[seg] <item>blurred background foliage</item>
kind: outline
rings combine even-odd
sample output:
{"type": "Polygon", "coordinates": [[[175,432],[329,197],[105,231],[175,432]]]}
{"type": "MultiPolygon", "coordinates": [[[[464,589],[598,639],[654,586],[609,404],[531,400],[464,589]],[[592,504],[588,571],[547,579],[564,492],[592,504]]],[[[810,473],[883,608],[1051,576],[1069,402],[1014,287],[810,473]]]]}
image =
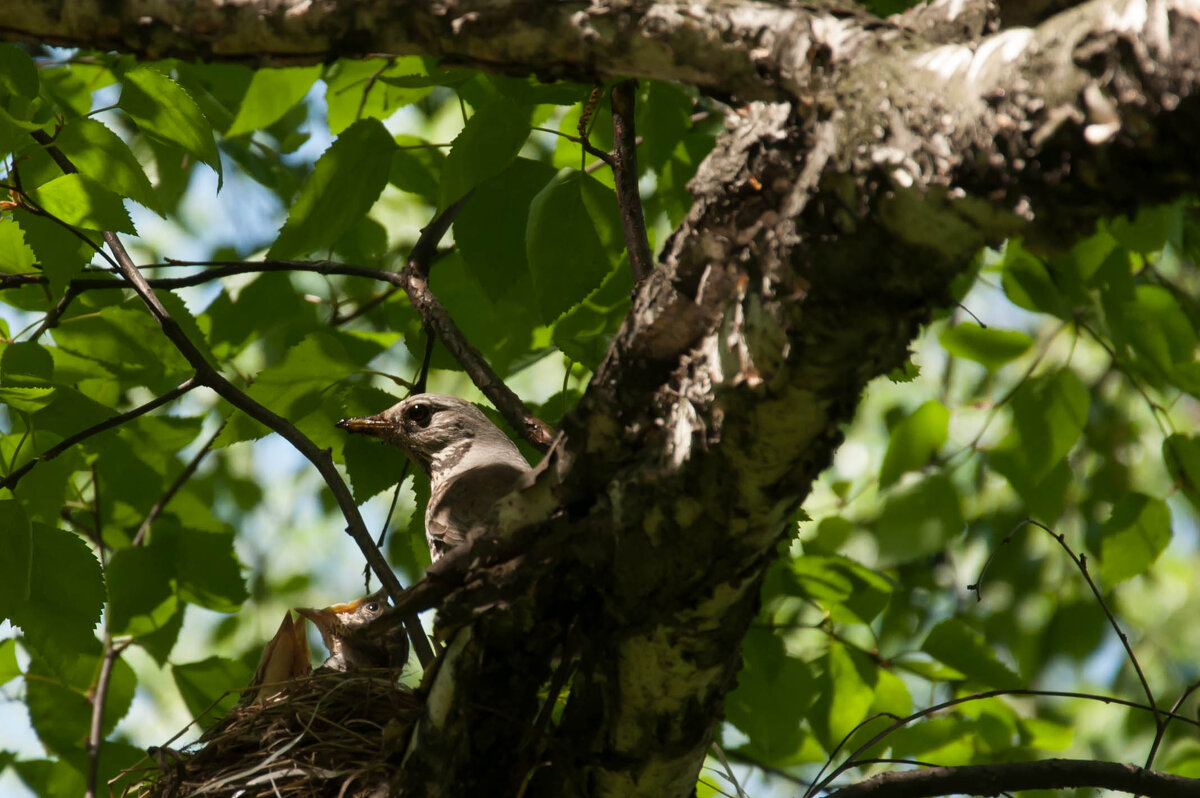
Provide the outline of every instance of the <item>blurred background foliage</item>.
{"type": "MultiPolygon", "coordinates": [[[[433,266],[432,287],[471,341],[532,408],[552,424],[575,403],[629,305],[630,283],[610,171],[579,144],[611,150],[611,113],[590,87],[444,68],[416,56],[281,69],[134,60],[116,55],[0,45],[0,184],[0,449],[0,663],[0,792],[82,795],[94,691],[106,656],[114,661],[102,724],[101,779],[114,778],[215,703],[228,707],[286,608],[345,600],[363,591],[361,559],[318,475],[282,440],[201,388],[22,471],[33,459],[85,429],[173,390],[192,373],[99,252],[99,230],[119,231],[146,274],[188,284],[158,292],[194,343],[232,380],[334,454],[374,531],[391,522],[386,554],[409,584],[428,564],[419,506],[425,489],[407,478],[391,511],[401,455],[334,429],[337,418],[376,412],[402,397],[426,343],[420,318],[387,281],[307,267],[271,272],[216,264],[303,257],[396,272],[423,225],[470,188],[475,191],[433,266]],[[30,131],[47,132],[80,173],[66,176],[30,131]]],[[[924,329],[907,368],[870,386],[833,465],[819,482],[768,580],[720,737],[728,767],[714,759],[701,775],[700,794],[736,794],[729,773],[755,795],[788,794],[914,710],[986,691],[1064,691],[1150,701],[1138,675],[1070,551],[1078,555],[1128,639],[1159,709],[1169,709],[1200,676],[1200,592],[1196,521],[1200,470],[1196,203],[1186,200],[1102,222],[1091,237],[1036,254],[1015,241],[981,253],[955,286],[956,304],[924,329]]],[[[1059,756],[1144,761],[1161,731],[1155,766],[1200,777],[1196,727],[1143,710],[1076,697],[999,693],[916,720],[863,750],[860,757],[951,765],[1059,756]]],[[[636,109],[642,196],[655,252],[691,206],[686,184],[718,135],[726,107],[683,86],[642,82],[636,109]]],[[[431,388],[482,399],[448,353],[435,349],[431,388]]],[[[1195,698],[1177,709],[1194,718],[1195,698]]]]}

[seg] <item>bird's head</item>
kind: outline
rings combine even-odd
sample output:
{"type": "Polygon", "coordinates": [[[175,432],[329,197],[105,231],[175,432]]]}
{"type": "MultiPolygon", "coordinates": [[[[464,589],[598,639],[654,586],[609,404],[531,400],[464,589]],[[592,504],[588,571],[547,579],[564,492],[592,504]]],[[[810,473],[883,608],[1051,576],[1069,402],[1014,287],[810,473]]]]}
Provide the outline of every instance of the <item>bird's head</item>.
{"type": "Polygon", "coordinates": [[[449,474],[486,456],[486,461],[520,456],[515,446],[475,405],[453,395],[425,393],[411,396],[374,416],[343,419],[337,426],[350,432],[374,436],[402,449],[428,473],[449,474]]]}
{"type": "MultiPolygon", "coordinates": [[[[383,667],[389,665],[389,649],[404,645],[403,629],[399,624],[390,622],[394,610],[387,600],[386,591],[380,591],[347,603],[334,605],[321,609],[297,608],[296,612],[316,625],[330,654],[324,665],[339,670],[369,667],[383,667]]],[[[407,655],[407,648],[400,657],[401,662],[407,655]]]]}

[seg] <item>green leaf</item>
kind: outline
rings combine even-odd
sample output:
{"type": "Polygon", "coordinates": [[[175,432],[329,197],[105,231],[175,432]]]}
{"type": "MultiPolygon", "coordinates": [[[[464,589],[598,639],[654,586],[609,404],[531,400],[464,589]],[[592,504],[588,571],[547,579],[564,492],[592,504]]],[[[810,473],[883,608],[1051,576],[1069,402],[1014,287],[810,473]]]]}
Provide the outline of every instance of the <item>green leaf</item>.
{"type": "Polygon", "coordinates": [[[832,689],[828,719],[828,727],[831,739],[840,740],[850,733],[866,717],[874,698],[872,686],[864,677],[847,646],[833,640],[830,645],[826,664],[829,685],[832,689]]]}
{"type": "Polygon", "coordinates": [[[80,174],[65,174],[30,192],[35,202],[45,211],[66,224],[92,230],[137,233],[119,197],[93,180],[80,174]]]}
{"type": "Polygon", "coordinates": [[[61,226],[44,217],[38,216],[25,209],[14,209],[13,216],[23,232],[27,245],[31,248],[50,283],[52,294],[59,295],[65,290],[68,282],[79,274],[94,254],[94,250],[77,237],[66,233],[61,226]]]}
{"type": "Polygon", "coordinates": [[[74,534],[42,524],[33,524],[32,566],[28,599],[11,614],[12,622],[24,630],[26,642],[51,669],[66,672],[79,654],[99,648],[93,630],[99,620],[104,601],[103,579],[98,561],[86,544],[74,534]]]}
{"type": "Polygon", "coordinates": [[[1177,434],[1173,434],[1164,440],[1162,447],[1162,455],[1171,476],[1182,489],[1195,508],[1200,509],[1200,437],[1177,434]]]}
{"type": "Polygon", "coordinates": [[[476,111],[455,139],[443,165],[439,207],[445,208],[457,201],[468,191],[489,178],[500,173],[517,154],[530,132],[530,109],[502,97],[476,111]]]}
{"type": "Polygon", "coordinates": [[[980,363],[989,371],[995,371],[1007,363],[1019,357],[1028,350],[1032,343],[1031,337],[1021,331],[1000,329],[994,327],[984,328],[974,322],[967,322],[944,330],[939,337],[940,344],[953,356],[966,358],[980,363]]]}
{"type": "Polygon", "coordinates": [[[547,164],[517,157],[498,175],[482,182],[476,189],[454,223],[454,237],[466,269],[493,302],[509,296],[528,297],[532,290],[530,270],[526,255],[525,234],[531,202],[556,174],[547,164]]]}
{"type": "Polygon", "coordinates": [[[742,650],[743,664],[738,676],[737,688],[725,698],[726,718],[750,738],[749,748],[758,760],[768,764],[781,765],[790,761],[799,750],[805,735],[802,722],[815,696],[814,678],[806,663],[787,656],[781,639],[770,630],[752,627],[746,635],[742,650]]]}
{"type": "Polygon", "coordinates": [[[1110,518],[1102,525],[1100,553],[1101,559],[1101,579],[1109,586],[1145,572],[1157,559],[1171,539],[1170,512],[1165,502],[1139,493],[1131,493],[1121,497],[1113,508],[1110,518]]]}
{"type": "Polygon", "coordinates": [[[1045,477],[1076,443],[1087,421],[1090,399],[1087,389],[1071,369],[1062,369],[1057,372],[1028,380],[1018,390],[1012,400],[1013,430],[990,454],[990,465],[1011,481],[1017,489],[1023,480],[1037,481],[1045,477]]]}
{"type": "Polygon", "coordinates": [[[616,208],[615,194],[585,173],[564,168],[534,199],[530,207],[526,240],[526,252],[543,321],[549,323],[582,300],[598,287],[620,257],[612,249],[613,238],[611,218],[607,210],[616,208]]]}
{"type": "Polygon", "coordinates": [[[249,685],[254,670],[244,661],[213,656],[197,662],[175,665],[172,669],[172,676],[190,713],[204,729],[211,728],[237,701],[241,692],[230,692],[249,685]]]}
{"type": "Polygon", "coordinates": [[[192,97],[179,84],[151,66],[139,66],[126,73],[121,79],[123,87],[119,105],[144,132],[177,146],[212,168],[221,180],[222,172],[219,153],[213,135],[211,126],[192,97]]]}
{"type": "Polygon", "coordinates": [[[1071,307],[1066,297],[1054,282],[1042,261],[1025,251],[1017,241],[1010,240],[1006,245],[1003,266],[1002,283],[1006,296],[1016,305],[1027,310],[1049,313],[1064,319],[1070,319],[1071,307]]]}
{"type": "Polygon", "coordinates": [[[1173,228],[1178,224],[1183,208],[1179,203],[1170,205],[1148,206],[1139,208],[1133,221],[1124,216],[1111,220],[1108,230],[1120,245],[1133,252],[1144,253],[1158,252],[1163,249],[1173,228]]]}
{"type": "Polygon", "coordinates": [[[619,264],[608,273],[600,287],[562,315],[554,325],[552,336],[554,344],[569,358],[595,371],[607,352],[610,344],[631,306],[633,285],[630,271],[619,264]]]}
{"type": "Polygon", "coordinates": [[[375,203],[387,181],[390,161],[395,145],[390,135],[379,121],[367,118],[347,128],[318,160],[311,175],[305,182],[276,241],[269,250],[268,257],[287,258],[323,249],[333,244],[375,203]]]}
{"type": "Polygon", "coordinates": [[[319,65],[303,67],[277,68],[260,68],[255,71],[233,121],[224,134],[231,138],[270,126],[302,100],[320,76],[323,68],[319,65]]]}
{"type": "Polygon", "coordinates": [[[835,623],[856,624],[869,624],[884,608],[893,589],[885,578],[849,558],[835,555],[828,556],[808,555],[792,560],[790,570],[795,579],[795,595],[803,597],[820,606],[835,623]]]}
{"type": "Polygon", "coordinates": [[[889,496],[876,525],[880,560],[887,563],[907,562],[942,551],[948,542],[963,531],[964,523],[958,492],[945,474],[936,474],[899,493],[889,496]]]}
{"type": "Polygon", "coordinates": [[[0,389],[0,403],[20,412],[29,413],[34,413],[48,406],[55,397],[55,389],[44,387],[5,387],[0,389]]]}
{"type": "Polygon", "coordinates": [[[136,157],[122,139],[106,126],[92,119],[81,119],[65,126],[54,141],[56,145],[81,174],[110,191],[133,200],[163,216],[164,208],[136,157]]]}
{"type": "Polygon", "coordinates": [[[12,219],[2,218],[0,222],[0,273],[14,274],[31,272],[35,260],[34,251],[25,242],[24,233],[18,224],[12,219]]]}
{"type": "Polygon", "coordinates": [[[921,650],[962,673],[969,680],[985,686],[1001,689],[1012,689],[1020,686],[1021,682],[1017,674],[997,659],[991,645],[980,633],[959,619],[951,618],[941,622],[931,630],[922,645],[921,650]]]}
{"type": "Polygon", "coordinates": [[[52,379],[54,368],[53,357],[47,349],[31,341],[13,343],[5,346],[0,357],[0,381],[9,386],[27,384],[35,385],[52,379]]]}
{"type": "MultiPolygon", "coordinates": [[[[389,182],[403,191],[418,195],[436,205],[439,197],[441,177],[445,156],[438,147],[413,136],[402,135],[395,137],[396,149],[392,157],[389,182]]],[[[463,212],[470,208],[478,199],[477,195],[463,212]]],[[[456,230],[462,219],[461,214],[455,224],[456,230]]]]}
{"type": "Polygon", "coordinates": [[[429,94],[433,84],[417,86],[402,86],[400,78],[415,73],[426,75],[424,60],[416,55],[392,59],[338,60],[325,74],[326,100],[330,133],[337,136],[354,124],[365,119],[387,119],[399,108],[417,101],[429,94]]]}
{"type": "MultiPolygon", "coordinates": [[[[356,502],[361,504],[377,494],[394,486],[404,472],[406,458],[400,450],[364,436],[352,435],[346,439],[343,449],[343,455],[356,502]]],[[[417,467],[409,465],[409,473],[413,473],[417,467]]]]}
{"type": "Polygon", "coordinates": [[[938,451],[945,442],[948,433],[949,411],[937,400],[928,400],[892,429],[880,474],[880,488],[886,488],[898,480],[904,473],[922,468],[938,451]]]}
{"type": "Polygon", "coordinates": [[[220,612],[233,612],[239,609],[248,596],[241,572],[241,565],[234,550],[232,534],[214,533],[182,528],[161,518],[153,533],[169,555],[180,597],[191,603],[220,612]]]}
{"type": "MultiPolygon", "coordinates": [[[[30,678],[26,681],[27,701],[31,722],[41,741],[48,750],[62,755],[80,749],[88,737],[93,709],[88,695],[94,689],[100,666],[99,646],[92,655],[80,657],[64,670],[50,669],[38,658],[32,659],[29,670],[30,678]]],[[[110,733],[131,705],[137,682],[133,669],[118,656],[113,663],[103,712],[101,730],[104,735],[110,733]]]]}
{"type": "Polygon", "coordinates": [[[0,686],[22,674],[16,658],[16,641],[13,637],[0,641],[0,686]]]}
{"type": "Polygon", "coordinates": [[[7,104],[11,95],[32,100],[38,95],[39,86],[37,66],[29,54],[15,44],[7,43],[0,43],[0,104],[7,104]]]}
{"type": "Polygon", "coordinates": [[[11,618],[30,598],[33,564],[33,552],[32,529],[28,518],[20,503],[14,500],[0,500],[0,548],[5,554],[0,560],[0,618],[11,618]]]}
{"type": "Polygon", "coordinates": [[[108,592],[108,631],[114,635],[128,634],[130,625],[140,616],[150,617],[164,603],[174,598],[170,584],[175,571],[168,555],[156,537],[153,545],[126,548],[112,554],[106,572],[106,580],[108,592]]]}
{"type": "Polygon", "coordinates": [[[33,760],[18,760],[13,764],[13,768],[28,788],[39,798],[77,798],[85,793],[87,787],[83,771],[66,760],[35,759],[33,760]]]}
{"type": "MultiPolygon", "coordinates": [[[[1155,285],[1138,285],[1135,290],[1134,301],[1123,304],[1122,333],[1141,360],[1168,378],[1177,376],[1177,366],[1191,364],[1197,345],[1197,333],[1173,294],[1165,288],[1155,285]]],[[[1183,388],[1195,392],[1194,387],[1184,383],[1183,388]]]]}

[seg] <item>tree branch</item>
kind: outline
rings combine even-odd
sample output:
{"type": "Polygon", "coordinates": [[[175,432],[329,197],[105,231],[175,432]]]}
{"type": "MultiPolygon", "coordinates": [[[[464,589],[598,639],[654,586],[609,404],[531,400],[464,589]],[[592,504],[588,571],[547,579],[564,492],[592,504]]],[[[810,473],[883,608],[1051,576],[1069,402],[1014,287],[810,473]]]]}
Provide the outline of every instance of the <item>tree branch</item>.
{"type": "Polygon", "coordinates": [[[547,425],[527,410],[519,397],[508,388],[483,357],[467,340],[444,307],[429,288],[430,263],[438,242],[469,198],[468,194],[449,207],[424,229],[399,276],[412,306],[418,311],[428,328],[434,332],[471,378],[473,382],[505,418],[512,428],[543,453],[550,443],[552,432],[547,425]]]}
{"type": "Polygon", "coordinates": [[[638,185],[638,172],[636,152],[636,135],[634,125],[634,106],[637,83],[633,79],[616,84],[611,91],[614,144],[614,153],[611,164],[613,172],[622,227],[635,286],[643,281],[654,267],[648,243],[643,212],[638,185]]]}
{"type": "Polygon", "coordinates": [[[1192,798],[1200,793],[1200,780],[1181,777],[1145,769],[1134,765],[1086,760],[1051,759],[1040,761],[930,768],[919,770],[886,772],[828,793],[828,798],[922,798],[955,794],[994,796],[1024,790],[1093,787],[1159,798],[1192,798]]]}
{"type": "Polygon", "coordinates": [[[125,423],[174,400],[196,387],[201,383],[193,376],[175,388],[133,409],[113,416],[70,436],[41,454],[36,456],[0,480],[0,489],[6,488],[12,490],[23,477],[39,463],[54,459],[75,445],[95,435],[125,423]]]}

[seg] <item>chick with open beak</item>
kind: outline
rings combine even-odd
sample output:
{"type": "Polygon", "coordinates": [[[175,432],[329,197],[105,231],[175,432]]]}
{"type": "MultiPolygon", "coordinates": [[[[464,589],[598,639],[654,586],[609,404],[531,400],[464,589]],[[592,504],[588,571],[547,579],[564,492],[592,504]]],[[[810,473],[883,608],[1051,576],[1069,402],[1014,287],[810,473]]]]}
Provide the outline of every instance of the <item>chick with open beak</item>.
{"type": "Polygon", "coordinates": [[[329,652],[329,656],[321,667],[339,671],[349,671],[367,668],[402,668],[408,659],[408,640],[404,629],[392,606],[388,603],[385,591],[381,590],[357,600],[320,609],[296,608],[298,613],[316,625],[329,652]]]}
{"type": "Polygon", "coordinates": [[[412,396],[374,416],[344,419],[337,426],[350,432],[371,435],[402,449],[429,476],[431,493],[425,516],[426,536],[432,560],[436,562],[448,550],[464,541],[472,528],[486,521],[495,502],[513,490],[520,478],[531,470],[515,444],[472,403],[451,395],[426,393],[412,396]]]}

